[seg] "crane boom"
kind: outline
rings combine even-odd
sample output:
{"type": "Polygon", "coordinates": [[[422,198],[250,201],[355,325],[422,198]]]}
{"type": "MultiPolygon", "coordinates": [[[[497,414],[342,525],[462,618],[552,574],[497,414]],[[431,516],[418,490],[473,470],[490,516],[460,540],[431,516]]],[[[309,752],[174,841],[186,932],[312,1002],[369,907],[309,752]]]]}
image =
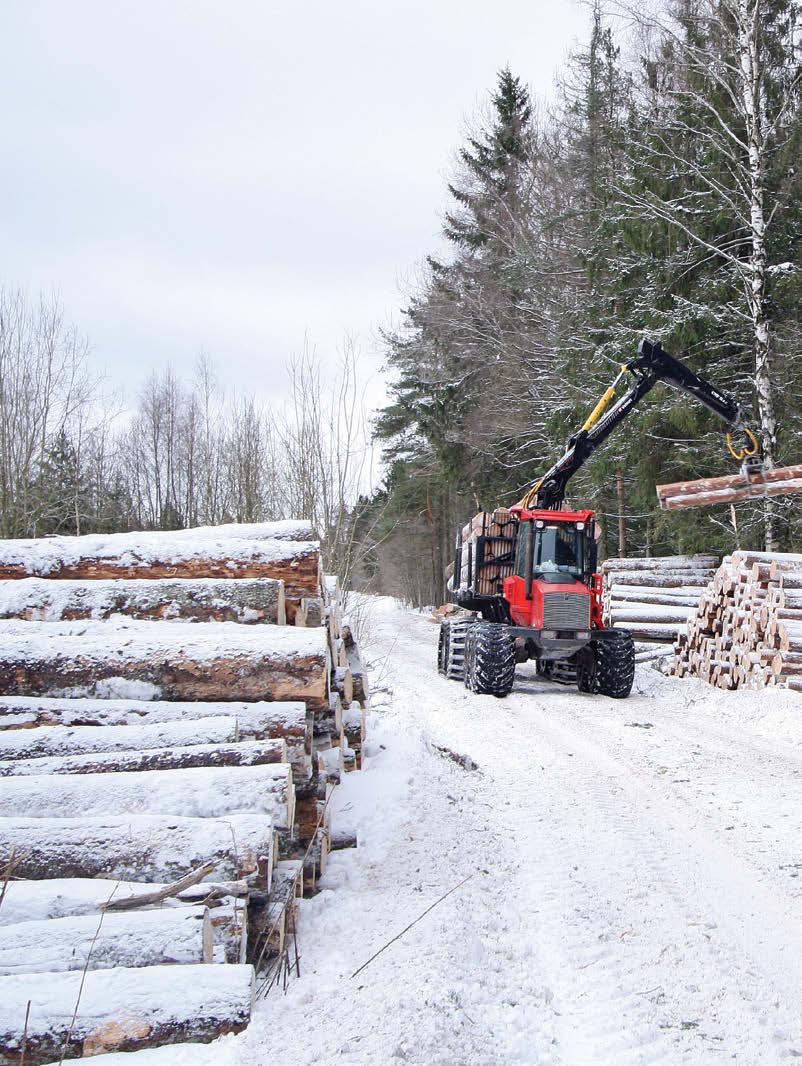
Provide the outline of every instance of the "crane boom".
{"type": "Polygon", "coordinates": [[[755,456],[758,450],[758,441],[745,424],[741,409],[735,401],[664,350],[660,344],[643,339],[639,345],[637,357],[624,364],[616,381],[606,392],[580,430],[569,439],[565,452],[540,480],[527,490],[519,506],[555,510],[562,506],[568,481],[656,384],[661,381],[693,397],[722,419],[728,426],[728,446],[735,457],[742,460],[755,456]],[[628,374],[635,378],[629,389],[608,411],[607,406],[615,395],[616,384],[628,374]],[[739,451],[734,450],[730,435],[736,431],[746,433],[748,443],[739,451]]]}

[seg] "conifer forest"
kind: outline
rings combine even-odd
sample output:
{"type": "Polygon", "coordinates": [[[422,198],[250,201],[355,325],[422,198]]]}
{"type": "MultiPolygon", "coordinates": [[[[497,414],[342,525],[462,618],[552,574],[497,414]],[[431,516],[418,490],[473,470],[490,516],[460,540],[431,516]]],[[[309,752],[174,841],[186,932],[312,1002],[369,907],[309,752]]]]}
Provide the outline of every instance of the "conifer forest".
{"type": "MultiPolygon", "coordinates": [[[[357,356],[346,346],[333,388],[308,352],[290,362],[291,398],[279,405],[219,388],[215,366],[201,360],[194,382],[180,381],[168,367],[144,382],[134,410],[123,417],[100,401],[86,361],[86,342],[69,323],[69,310],[5,287],[0,305],[0,531],[6,537],[190,526],[204,523],[304,517],[323,532],[328,566],[368,590],[398,595],[416,605],[440,603],[456,529],[475,511],[510,505],[553,461],[645,335],[735,397],[749,414],[767,462],[780,466],[800,461],[802,414],[802,32],[798,0],[665,0],[650,4],[599,0],[588,7],[588,35],[565,62],[548,102],[532,97],[527,70],[500,69],[495,84],[475,87],[486,101],[466,122],[448,180],[449,203],[439,240],[420,250],[420,266],[403,295],[403,314],[380,330],[389,399],[377,413],[363,410],[357,356]]],[[[711,552],[799,544],[802,521],[794,496],[681,513],[659,511],[655,484],[735,472],[713,414],[661,385],[571,483],[569,502],[596,509],[602,521],[602,556],[711,552]]]]}

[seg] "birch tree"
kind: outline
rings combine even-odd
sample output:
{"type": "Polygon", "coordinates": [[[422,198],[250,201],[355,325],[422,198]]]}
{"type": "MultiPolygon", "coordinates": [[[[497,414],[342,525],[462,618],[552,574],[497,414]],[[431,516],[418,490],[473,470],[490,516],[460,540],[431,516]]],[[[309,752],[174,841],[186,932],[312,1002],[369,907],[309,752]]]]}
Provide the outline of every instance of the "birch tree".
{"type": "MultiPolygon", "coordinates": [[[[801,98],[796,33],[797,3],[766,0],[680,0],[651,13],[628,1],[613,5],[641,28],[640,43],[652,75],[645,82],[637,105],[644,119],[631,147],[630,165],[615,189],[622,202],[637,215],[668,227],[704,257],[719,263],[735,279],[741,301],[732,308],[747,332],[752,355],[751,376],[764,459],[771,466],[778,458],[776,359],[768,294],[771,270],[780,264],[771,262],[771,228],[779,224],[788,202],[781,183],[769,179],[773,163],[795,132],[801,98]],[[643,182],[644,169],[662,173],[668,179],[662,191],[657,183],[643,182]],[[668,55],[678,76],[664,85],[658,82],[668,55]]],[[[776,544],[775,507],[767,500],[765,508],[765,544],[770,550],[776,544]]]]}
{"type": "Polygon", "coordinates": [[[97,386],[87,366],[87,342],[66,322],[62,308],[55,298],[40,297],[38,301],[31,300],[22,291],[2,288],[0,292],[0,536],[37,535],[51,505],[41,497],[41,471],[57,441],[65,445],[71,423],[90,406],[97,386]]]}

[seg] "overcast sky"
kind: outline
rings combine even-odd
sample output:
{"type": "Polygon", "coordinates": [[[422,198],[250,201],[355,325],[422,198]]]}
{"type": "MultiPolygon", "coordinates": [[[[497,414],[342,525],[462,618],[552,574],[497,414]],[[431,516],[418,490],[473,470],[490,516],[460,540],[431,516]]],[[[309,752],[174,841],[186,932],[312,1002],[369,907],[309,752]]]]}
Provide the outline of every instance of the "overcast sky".
{"type": "Polygon", "coordinates": [[[262,393],[283,386],[283,364],[308,336],[327,360],[347,330],[357,337],[374,368],[379,365],[376,331],[399,313],[403,285],[436,242],[449,164],[462,139],[463,123],[485,98],[499,68],[508,63],[540,96],[549,94],[555,74],[573,43],[585,35],[588,13],[576,0],[316,0],[278,3],[254,0],[4,0],[0,49],[2,164],[0,168],[0,280],[30,290],[57,290],[69,316],[90,339],[94,361],[133,398],[147,372],[171,362],[187,378],[201,348],[211,355],[227,382],[262,393]]]}

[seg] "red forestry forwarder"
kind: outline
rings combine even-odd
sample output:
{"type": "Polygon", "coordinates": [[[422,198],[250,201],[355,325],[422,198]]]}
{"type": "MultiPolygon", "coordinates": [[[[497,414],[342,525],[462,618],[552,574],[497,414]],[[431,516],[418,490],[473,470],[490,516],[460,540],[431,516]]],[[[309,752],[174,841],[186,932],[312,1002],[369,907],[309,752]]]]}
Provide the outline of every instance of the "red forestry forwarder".
{"type": "Polygon", "coordinates": [[[644,338],[636,358],[626,363],[578,432],[571,437],[563,455],[510,511],[479,515],[458,534],[454,570],[448,584],[448,600],[475,614],[442,621],[439,638],[438,670],[447,677],[463,681],[471,691],[505,697],[512,691],[516,663],[535,659],[539,675],[577,684],[578,690],[622,699],[631,693],[635,669],[634,643],[628,630],[604,628],[601,609],[601,576],[598,572],[594,511],[562,509],[568,481],[660,380],[691,395],[727,423],[726,441],[731,455],[744,463],[742,470],[747,480],[760,480],[762,468],[757,437],[745,426],[739,405],[662,349],[644,338]],[[634,379],[628,391],[607,411],[619,383],[629,375],[634,379]],[[745,446],[736,450],[731,434],[745,434],[745,446]]]}

